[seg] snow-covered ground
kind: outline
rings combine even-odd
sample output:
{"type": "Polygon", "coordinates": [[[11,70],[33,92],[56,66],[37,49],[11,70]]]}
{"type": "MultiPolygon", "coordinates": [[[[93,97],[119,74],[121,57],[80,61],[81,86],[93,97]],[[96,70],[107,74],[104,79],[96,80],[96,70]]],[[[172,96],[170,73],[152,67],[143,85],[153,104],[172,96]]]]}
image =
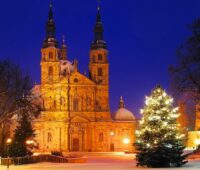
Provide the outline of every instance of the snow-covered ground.
{"type": "MultiPolygon", "coordinates": [[[[47,163],[41,163],[29,165],[16,166],[12,166],[11,165],[10,170],[132,170],[136,169],[136,163],[132,154],[126,155],[122,153],[85,153],[85,154],[88,158],[88,162],[86,163],[78,163],[74,164],[70,163],[65,164],[47,163]]],[[[170,170],[178,169],[179,170],[190,170],[188,169],[196,170],[200,170],[200,160],[192,160],[182,168],[170,168],[170,170]]],[[[7,168],[4,166],[0,166],[0,170],[4,170],[7,168]]],[[[141,170],[146,168],[137,168],[141,170]]],[[[158,168],[154,170],[160,170],[158,168]]],[[[152,169],[147,169],[150,170],[152,169]]]]}

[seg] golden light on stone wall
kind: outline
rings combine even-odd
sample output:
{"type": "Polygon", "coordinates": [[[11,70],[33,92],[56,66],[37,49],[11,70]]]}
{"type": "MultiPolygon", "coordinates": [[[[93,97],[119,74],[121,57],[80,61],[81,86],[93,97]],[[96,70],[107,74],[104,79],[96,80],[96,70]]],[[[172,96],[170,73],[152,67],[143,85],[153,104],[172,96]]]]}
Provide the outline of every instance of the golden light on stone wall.
{"type": "Polygon", "coordinates": [[[197,146],[200,145],[200,139],[195,139],[195,143],[197,146]]]}
{"type": "Polygon", "coordinates": [[[188,149],[196,149],[200,144],[200,131],[192,131],[188,132],[188,144],[187,145],[188,149]]]}
{"type": "Polygon", "coordinates": [[[114,136],[114,132],[110,132],[110,136],[114,136]]]}

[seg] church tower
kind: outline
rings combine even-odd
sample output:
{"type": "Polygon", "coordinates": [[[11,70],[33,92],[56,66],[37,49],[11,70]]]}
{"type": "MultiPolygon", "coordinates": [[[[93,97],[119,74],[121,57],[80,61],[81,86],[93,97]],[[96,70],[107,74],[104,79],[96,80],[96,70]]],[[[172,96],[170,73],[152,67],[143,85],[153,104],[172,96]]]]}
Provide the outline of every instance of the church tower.
{"type": "Polygon", "coordinates": [[[94,39],[91,45],[90,53],[89,68],[89,75],[91,80],[97,84],[97,92],[96,107],[97,111],[108,111],[109,113],[109,70],[108,53],[107,46],[103,36],[104,30],[102,21],[101,19],[100,8],[98,5],[98,8],[94,30],[94,39]]]}
{"type": "Polygon", "coordinates": [[[46,26],[46,37],[43,43],[43,46],[41,50],[41,56],[42,54],[41,63],[41,83],[44,84],[48,83],[47,84],[60,81],[59,80],[59,57],[58,59],[59,53],[58,43],[55,36],[56,28],[55,23],[53,17],[52,3],[50,3],[50,6],[48,20],[46,26]]]}

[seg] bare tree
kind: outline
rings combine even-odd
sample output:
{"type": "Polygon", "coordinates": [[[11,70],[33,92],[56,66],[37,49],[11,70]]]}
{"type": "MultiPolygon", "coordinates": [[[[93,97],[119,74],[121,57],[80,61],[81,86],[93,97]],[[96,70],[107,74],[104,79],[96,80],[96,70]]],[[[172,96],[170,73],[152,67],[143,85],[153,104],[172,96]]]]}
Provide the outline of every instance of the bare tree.
{"type": "Polygon", "coordinates": [[[171,66],[170,65],[169,70],[171,77],[171,86],[175,96],[180,96],[184,95],[190,97],[190,99],[194,99],[195,103],[199,102],[200,96],[200,19],[196,19],[189,27],[190,31],[192,32],[191,36],[187,38],[185,42],[177,49],[177,57],[178,61],[176,66],[171,66]]]}
{"type": "Polygon", "coordinates": [[[0,147],[0,153],[3,149],[4,145],[7,135],[9,135],[8,128],[9,124],[13,118],[15,115],[15,117],[19,117],[24,113],[28,114],[33,117],[34,116],[38,113],[39,113],[40,108],[32,102],[31,98],[31,94],[32,82],[29,75],[28,74],[24,74],[18,65],[14,64],[8,60],[3,60],[5,61],[0,61],[0,147]]]}

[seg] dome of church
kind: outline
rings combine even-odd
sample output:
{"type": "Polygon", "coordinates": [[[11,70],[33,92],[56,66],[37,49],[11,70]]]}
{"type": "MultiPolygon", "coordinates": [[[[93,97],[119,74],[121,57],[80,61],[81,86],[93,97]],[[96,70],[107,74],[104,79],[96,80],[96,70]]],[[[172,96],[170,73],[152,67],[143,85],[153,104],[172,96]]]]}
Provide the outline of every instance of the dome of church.
{"type": "Polygon", "coordinates": [[[127,109],[125,107],[124,102],[122,96],[120,99],[119,105],[119,109],[116,111],[115,116],[115,120],[122,121],[134,121],[136,119],[133,113],[127,109]]]}

